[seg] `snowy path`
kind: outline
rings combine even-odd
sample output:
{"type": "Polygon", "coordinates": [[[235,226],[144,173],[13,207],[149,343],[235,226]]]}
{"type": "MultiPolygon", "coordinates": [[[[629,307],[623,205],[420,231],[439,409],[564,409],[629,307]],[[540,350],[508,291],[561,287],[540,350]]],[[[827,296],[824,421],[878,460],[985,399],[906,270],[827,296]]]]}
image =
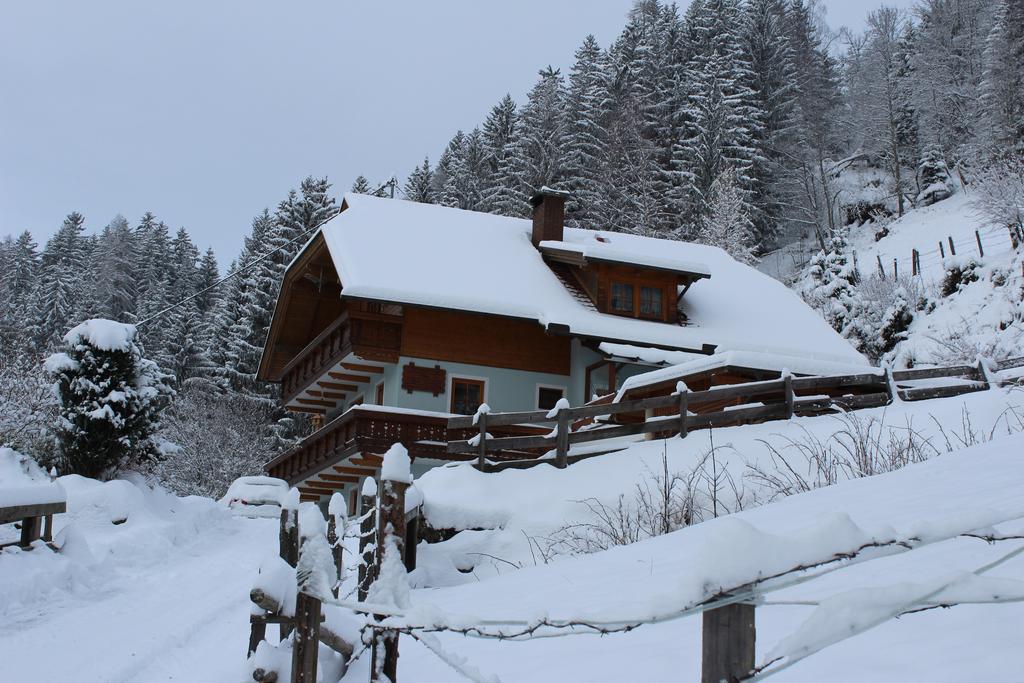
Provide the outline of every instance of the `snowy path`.
{"type": "Polygon", "coordinates": [[[98,594],[77,590],[45,602],[44,612],[22,611],[9,615],[0,626],[0,679],[44,683],[83,680],[97,683],[169,681],[240,681],[248,630],[247,590],[260,559],[274,546],[275,531],[273,521],[228,519],[185,548],[175,547],[172,554],[143,566],[113,573],[98,594]]]}

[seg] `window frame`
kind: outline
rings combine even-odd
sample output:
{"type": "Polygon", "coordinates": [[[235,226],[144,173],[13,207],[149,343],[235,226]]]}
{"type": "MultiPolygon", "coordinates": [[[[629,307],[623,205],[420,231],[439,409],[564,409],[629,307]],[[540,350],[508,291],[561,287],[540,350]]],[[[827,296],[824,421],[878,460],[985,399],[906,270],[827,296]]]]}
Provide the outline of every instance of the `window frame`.
{"type": "Polygon", "coordinates": [[[636,308],[637,316],[641,318],[653,320],[665,320],[666,316],[665,292],[663,287],[643,284],[641,283],[637,289],[638,304],[636,308]],[[645,313],[643,310],[643,290],[648,290],[657,293],[660,305],[657,313],[645,313]]]}
{"type": "Polygon", "coordinates": [[[636,317],[637,311],[637,296],[638,288],[635,282],[629,282],[622,280],[612,280],[610,285],[609,294],[609,310],[615,314],[630,317],[636,317]],[[615,307],[616,298],[615,291],[617,287],[629,288],[630,294],[629,301],[630,309],[628,310],[615,307]]]}
{"type": "Polygon", "coordinates": [[[484,377],[477,377],[461,375],[454,375],[449,372],[447,384],[447,402],[449,414],[467,414],[465,413],[457,413],[454,406],[455,394],[455,386],[457,382],[462,382],[468,384],[480,385],[481,391],[481,404],[486,403],[488,379],[484,377]]]}
{"type": "Polygon", "coordinates": [[[540,405],[540,394],[542,390],[557,390],[561,392],[559,399],[567,397],[567,387],[563,385],[559,385],[539,383],[535,385],[535,406],[537,410],[550,410],[553,406],[545,408],[540,405]]]}

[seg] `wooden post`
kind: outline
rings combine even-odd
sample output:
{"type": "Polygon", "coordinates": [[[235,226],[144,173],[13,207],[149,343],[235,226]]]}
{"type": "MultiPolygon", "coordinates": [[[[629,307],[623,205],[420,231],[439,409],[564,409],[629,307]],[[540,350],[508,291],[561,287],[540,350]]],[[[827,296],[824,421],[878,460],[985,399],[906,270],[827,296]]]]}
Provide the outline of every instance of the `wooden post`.
{"type": "Polygon", "coordinates": [[[880,276],[883,280],[887,278],[885,272],[880,255],[876,254],[877,263],[880,276]]]}
{"type": "MultiPolygon", "coordinates": [[[[299,535],[297,509],[282,509],[280,522],[279,543],[280,557],[286,561],[291,567],[296,567],[298,563],[298,553],[299,535]]],[[[280,625],[280,640],[284,640],[291,634],[292,625],[283,621],[280,625]]]]}
{"type": "Polygon", "coordinates": [[[912,275],[916,276],[920,274],[919,253],[915,247],[912,251],[912,275]]]}
{"type": "Polygon", "coordinates": [[[360,559],[358,569],[358,587],[357,596],[359,601],[365,601],[368,590],[374,579],[374,562],[375,550],[373,541],[376,529],[377,490],[373,478],[368,478],[364,482],[360,500],[360,512],[361,516],[359,546],[360,559]]]}
{"type": "Polygon", "coordinates": [[[1011,246],[1013,249],[1017,249],[1020,243],[1019,236],[1015,227],[1011,225],[1007,225],[1010,236],[1011,242],[1011,246]]]}
{"type": "Polygon", "coordinates": [[[893,274],[894,280],[898,279],[898,265],[897,260],[895,257],[893,260],[893,274]]]}
{"type": "Polygon", "coordinates": [[[415,516],[407,522],[405,536],[405,549],[404,558],[406,569],[410,572],[416,568],[416,554],[418,542],[419,518],[419,509],[417,509],[415,516]]]}
{"type": "Polygon", "coordinates": [[[978,230],[974,231],[979,251],[979,256],[984,258],[984,251],[981,238],[980,239],[980,234],[978,230]]]}
{"type": "Polygon", "coordinates": [[[955,244],[954,243],[951,236],[947,237],[950,250],[950,254],[953,256],[957,255],[956,254],[955,244]]]}
{"type": "Polygon", "coordinates": [[[319,631],[321,616],[321,600],[307,594],[300,587],[297,597],[295,609],[295,633],[292,656],[291,683],[316,683],[319,642],[319,631]]]}
{"type": "Polygon", "coordinates": [[[795,398],[793,386],[793,379],[791,374],[787,372],[783,377],[784,385],[784,390],[787,419],[793,418],[794,414],[795,398]]]}
{"type": "Polygon", "coordinates": [[[34,517],[28,517],[22,520],[20,546],[24,548],[30,547],[32,543],[40,538],[41,532],[41,523],[42,521],[40,517],[32,516],[34,517]]]}
{"type": "MultiPolygon", "coordinates": [[[[406,526],[405,521],[405,494],[409,485],[408,482],[383,480],[380,501],[379,521],[377,531],[377,549],[376,558],[378,568],[384,558],[389,539],[393,538],[398,552],[404,555],[406,526]]],[[[397,683],[398,639],[399,635],[397,631],[377,630],[374,635],[371,648],[371,682],[381,681],[383,675],[391,683],[397,683]]],[[[381,615],[375,615],[375,619],[380,620],[385,618],[381,615]]]]}
{"type": "Polygon", "coordinates": [[[688,433],[687,423],[688,407],[688,389],[684,389],[679,392],[679,434],[680,438],[685,438],[688,433]]]}
{"type": "Polygon", "coordinates": [[[556,451],[556,467],[563,469],[567,467],[567,458],[569,446],[569,415],[567,409],[563,408],[558,411],[557,420],[556,451]]]}
{"type": "Polygon", "coordinates": [[[487,449],[486,439],[487,435],[487,412],[482,412],[477,414],[477,418],[479,429],[478,460],[478,469],[482,472],[485,470],[487,449]]]}
{"type": "Polygon", "coordinates": [[[53,515],[45,515],[45,521],[44,528],[42,536],[42,540],[48,543],[52,542],[53,522],[53,515]]]}
{"type": "Polygon", "coordinates": [[[265,639],[266,633],[266,620],[264,616],[260,615],[250,615],[251,628],[247,651],[247,659],[255,653],[260,642],[265,639]]]}
{"type": "Polygon", "coordinates": [[[940,253],[940,256],[943,260],[945,257],[945,251],[944,246],[941,240],[938,243],[938,245],[940,253]]]}
{"type": "Polygon", "coordinates": [[[703,612],[702,641],[702,666],[701,683],[734,683],[745,677],[754,669],[756,633],[755,622],[755,606],[748,604],[731,604],[703,612]]]}
{"type": "MultiPolygon", "coordinates": [[[[339,536],[337,530],[337,516],[330,513],[328,522],[327,533],[328,544],[330,545],[335,568],[335,575],[332,590],[333,596],[337,599],[339,587],[343,574],[343,549],[342,540],[339,536]]],[[[335,492],[335,496],[340,495],[335,492]]]]}

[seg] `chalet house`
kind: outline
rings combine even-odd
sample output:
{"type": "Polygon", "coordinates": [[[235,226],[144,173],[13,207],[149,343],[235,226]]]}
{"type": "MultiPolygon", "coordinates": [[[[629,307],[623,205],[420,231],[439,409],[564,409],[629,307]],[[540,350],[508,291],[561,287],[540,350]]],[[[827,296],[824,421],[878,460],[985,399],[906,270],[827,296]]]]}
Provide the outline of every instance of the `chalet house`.
{"type": "MultiPolygon", "coordinates": [[[[341,490],[353,498],[362,477],[375,475],[383,453],[395,440],[406,444],[419,472],[446,461],[447,419],[454,414],[472,414],[485,401],[494,412],[547,409],[564,397],[574,406],[620,393],[632,378],[691,364],[712,384],[716,369],[732,372],[737,361],[755,359],[777,372],[780,363],[799,373],[801,365],[862,368],[866,361],[786,287],[711,246],[564,227],[564,194],[545,189],[533,197],[533,221],[356,194],[345,195],[340,214],[324,224],[287,268],[258,373],[259,379],[281,383],[281,402],[287,410],[312,414],[317,428],[313,435],[265,465],[267,472],[298,486],[303,497],[311,501],[341,490]]],[[[508,434],[535,433],[537,425],[502,429],[508,434]]],[[[677,372],[670,382],[687,377],[677,372]]]]}

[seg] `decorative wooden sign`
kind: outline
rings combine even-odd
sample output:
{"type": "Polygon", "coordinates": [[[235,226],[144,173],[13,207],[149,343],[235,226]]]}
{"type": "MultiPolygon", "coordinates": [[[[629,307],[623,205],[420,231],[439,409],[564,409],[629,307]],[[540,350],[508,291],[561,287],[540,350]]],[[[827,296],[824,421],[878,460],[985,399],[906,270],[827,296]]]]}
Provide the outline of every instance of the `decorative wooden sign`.
{"type": "Polygon", "coordinates": [[[446,371],[437,364],[432,368],[416,365],[410,362],[402,367],[402,388],[411,393],[415,391],[429,392],[434,396],[444,394],[446,382],[446,371]]]}

